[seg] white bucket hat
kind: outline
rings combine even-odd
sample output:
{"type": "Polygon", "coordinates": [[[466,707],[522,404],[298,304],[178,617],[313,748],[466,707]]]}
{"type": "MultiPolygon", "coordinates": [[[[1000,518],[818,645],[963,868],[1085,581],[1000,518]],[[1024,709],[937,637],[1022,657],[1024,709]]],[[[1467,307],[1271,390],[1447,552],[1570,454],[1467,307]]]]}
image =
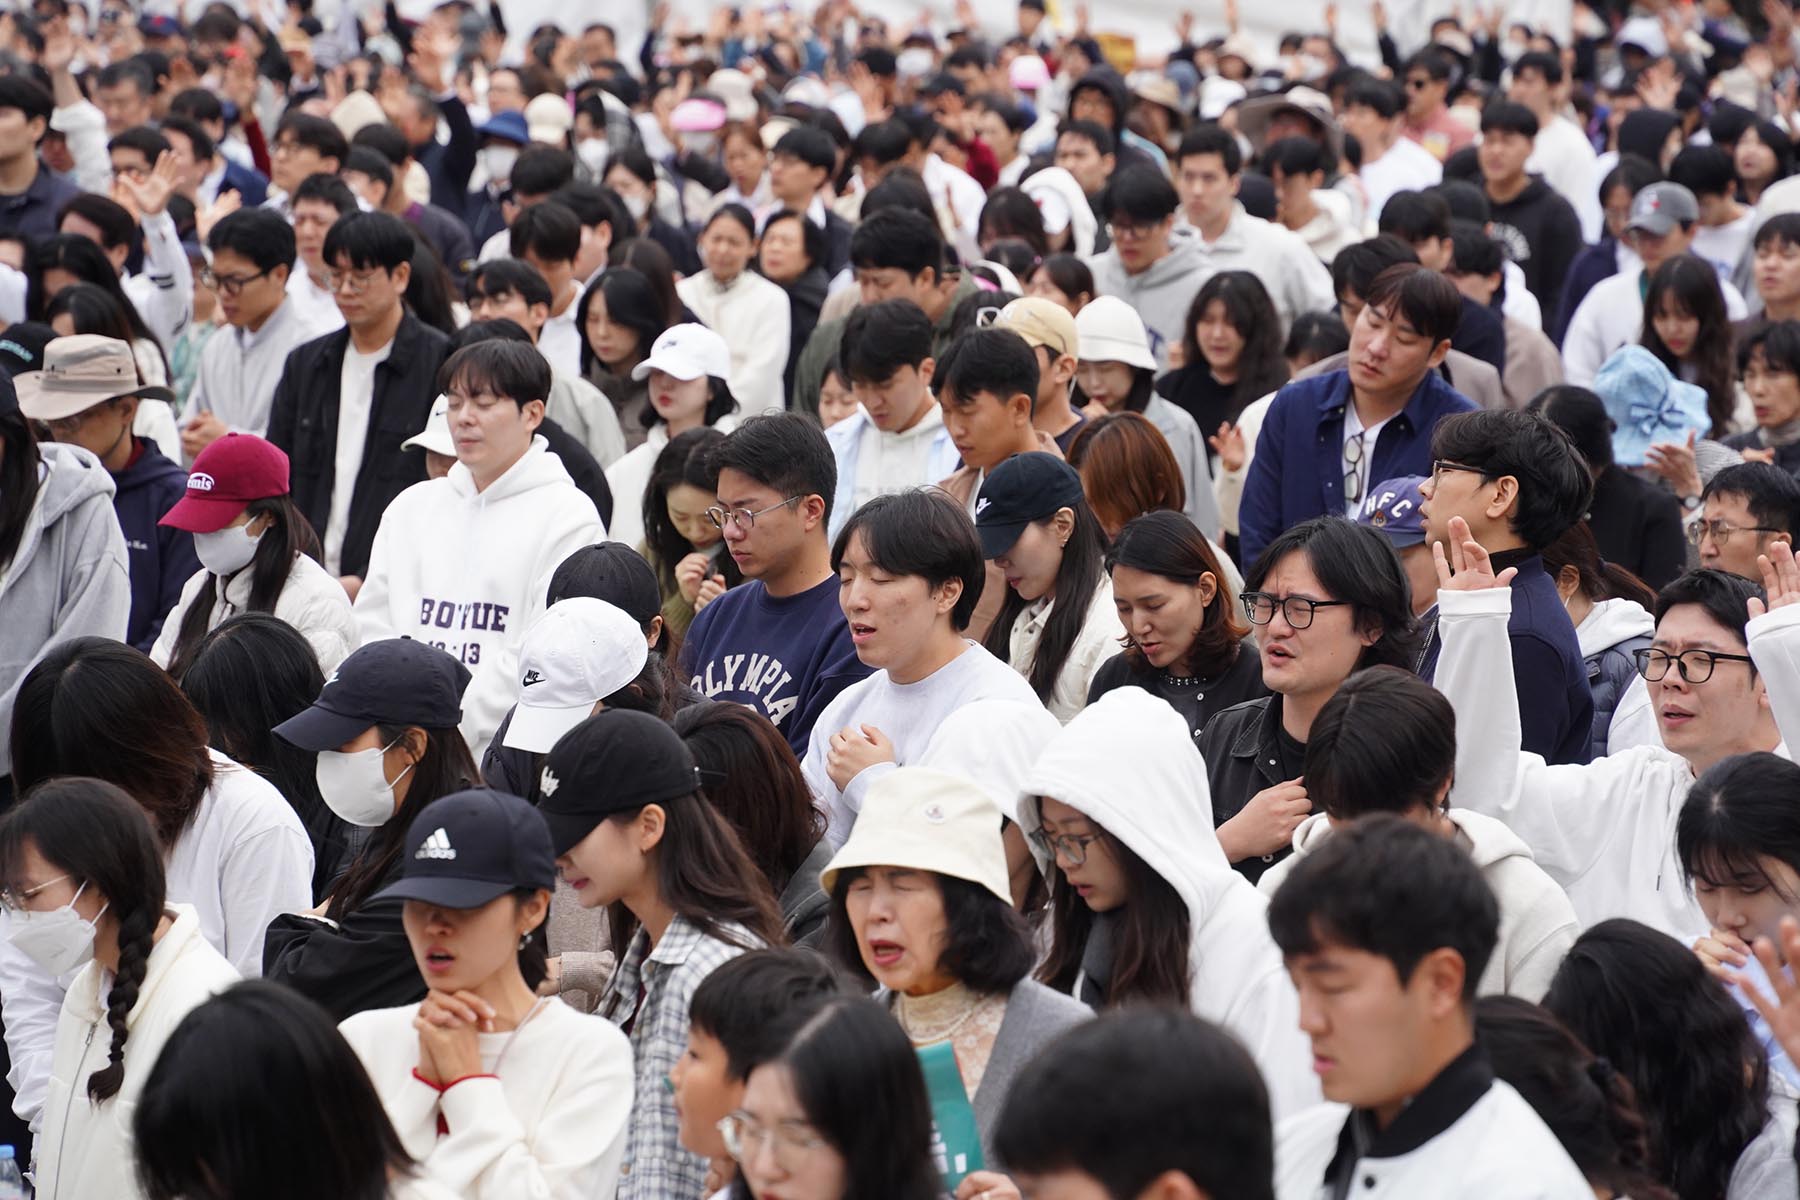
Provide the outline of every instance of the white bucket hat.
{"type": "Polygon", "coordinates": [[[977,884],[1010,906],[1013,902],[1002,837],[1002,811],[986,791],[964,777],[924,767],[900,767],[886,774],[871,787],[846,841],[819,876],[822,888],[831,894],[840,870],[878,866],[927,871],[977,884]]]}
{"type": "Polygon", "coordinates": [[[1078,339],[1078,359],[1092,362],[1122,362],[1131,366],[1155,370],[1157,365],[1150,348],[1146,328],[1139,314],[1123,300],[1110,296],[1100,296],[1089,302],[1076,316],[1075,322],[1078,339]]]}

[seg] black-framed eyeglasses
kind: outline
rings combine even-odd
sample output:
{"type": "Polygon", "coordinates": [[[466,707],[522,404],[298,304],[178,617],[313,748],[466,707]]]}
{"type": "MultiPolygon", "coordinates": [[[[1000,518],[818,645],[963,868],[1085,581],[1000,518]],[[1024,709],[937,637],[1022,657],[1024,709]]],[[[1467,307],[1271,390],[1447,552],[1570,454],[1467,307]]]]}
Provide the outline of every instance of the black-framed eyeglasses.
{"type": "Polygon", "coordinates": [[[238,296],[246,285],[271,274],[268,268],[250,275],[236,276],[220,276],[209,267],[201,269],[198,280],[207,288],[227,296],[238,296]]]}
{"type": "Polygon", "coordinates": [[[1126,220],[1109,221],[1107,227],[1110,236],[1114,241],[1125,240],[1137,241],[1150,236],[1163,223],[1159,221],[1144,221],[1125,219],[1126,220]]]}
{"type": "Polygon", "coordinates": [[[741,529],[747,532],[752,528],[757,517],[791,505],[804,497],[796,495],[760,510],[751,511],[745,508],[732,509],[716,506],[704,510],[707,517],[722,533],[728,524],[734,523],[741,529]]]}
{"type": "Polygon", "coordinates": [[[1246,616],[1254,625],[1268,625],[1279,608],[1288,625],[1295,630],[1304,630],[1311,626],[1317,609],[1325,607],[1348,606],[1352,602],[1327,600],[1322,601],[1300,596],[1277,597],[1265,592],[1245,592],[1239,596],[1246,616]]]}
{"type": "Polygon", "coordinates": [[[1364,475],[1363,466],[1365,449],[1364,436],[1367,431],[1360,431],[1346,440],[1343,447],[1343,458],[1345,469],[1343,481],[1346,501],[1353,503],[1361,503],[1364,487],[1363,480],[1364,475]]]}
{"type": "Polygon", "coordinates": [[[1431,477],[1435,489],[1442,473],[1447,472],[1461,472],[1479,475],[1485,480],[1489,477],[1489,473],[1482,467],[1459,463],[1449,460],[1433,460],[1431,477]]]}
{"type": "Polygon", "coordinates": [[[1682,679],[1690,684],[1700,684],[1709,680],[1717,663],[1721,661],[1752,663],[1751,656],[1716,652],[1705,650],[1689,650],[1675,656],[1659,649],[1648,648],[1635,651],[1633,657],[1639,674],[1649,683],[1664,680],[1672,664],[1677,669],[1682,679]]]}
{"type": "Polygon", "coordinates": [[[1029,838],[1042,854],[1052,858],[1061,857],[1072,866],[1079,867],[1085,863],[1088,845],[1097,840],[1098,834],[1082,835],[1052,835],[1042,829],[1030,831],[1029,838]]]}
{"type": "Polygon", "coordinates": [[[1785,531],[1764,527],[1745,527],[1735,526],[1721,519],[1698,519],[1689,526],[1688,537],[1692,546],[1699,547],[1706,536],[1710,535],[1717,546],[1723,549],[1734,535],[1740,533],[1762,533],[1766,534],[1779,533],[1785,531]]]}

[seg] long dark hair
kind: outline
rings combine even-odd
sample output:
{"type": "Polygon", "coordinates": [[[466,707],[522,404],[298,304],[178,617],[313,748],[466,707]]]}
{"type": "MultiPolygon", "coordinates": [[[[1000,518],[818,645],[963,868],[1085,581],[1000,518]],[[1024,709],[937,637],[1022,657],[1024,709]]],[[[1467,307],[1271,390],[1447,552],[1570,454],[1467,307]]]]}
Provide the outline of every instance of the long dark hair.
{"type": "Polygon", "coordinates": [[[106,996],[107,1023],[111,1033],[107,1065],[87,1078],[88,1099],[97,1103],[117,1095],[124,1079],[123,1051],[128,1037],[127,1019],[138,998],[166,900],[162,850],[142,808],[119,787],[96,778],[66,776],[37,784],[0,823],[0,877],[15,893],[20,888],[24,847],[28,844],[75,885],[88,885],[107,901],[106,913],[117,923],[118,968],[106,996]]]}
{"type": "Polygon", "coordinates": [[[1589,600],[1596,603],[1611,599],[1630,599],[1649,611],[1655,608],[1655,592],[1633,573],[1620,565],[1603,560],[1593,535],[1586,522],[1582,521],[1574,524],[1541,551],[1544,569],[1555,581],[1564,569],[1573,568],[1579,576],[1578,591],[1589,600]]]}
{"type": "MultiPolygon", "coordinates": [[[[933,1117],[918,1057],[907,1036],[881,1003],[865,996],[834,997],[800,1029],[774,1063],[786,1068],[807,1123],[834,1148],[845,1163],[845,1197],[891,1200],[935,1200],[944,1189],[932,1155],[933,1117]]],[[[732,1200],[748,1200],[749,1191],[741,1172],[731,1192],[732,1200]]]]}
{"type": "Polygon", "coordinates": [[[263,1200],[387,1200],[392,1179],[413,1175],[415,1165],[401,1141],[362,1062],[321,1007],[288,987],[247,979],[190,1010],[170,1036],[140,1094],[132,1124],[139,1182],[149,1200],[224,1200],[253,1195],[263,1200]],[[288,1099],[283,1106],[266,1104],[270,1090],[288,1099]]]}
{"type": "MultiPolygon", "coordinates": [[[[260,538],[248,569],[253,573],[246,612],[273,613],[297,558],[303,554],[317,559],[321,551],[319,540],[309,522],[288,494],[249,501],[244,511],[253,520],[266,515],[271,519],[260,538]]],[[[231,577],[214,575],[197,591],[180,624],[168,667],[170,674],[180,678],[208,630],[218,591],[231,577]]]]}
{"type": "MultiPolygon", "coordinates": [[[[725,435],[707,425],[677,434],[658,454],[644,492],[642,510],[645,544],[658,571],[659,583],[666,598],[675,588],[674,566],[684,557],[696,549],[676,528],[667,513],[667,495],[674,487],[685,484],[716,495],[717,471],[708,460],[725,435]]],[[[736,568],[728,555],[721,555],[721,569],[728,564],[734,573],[736,568]]],[[[732,584],[741,581],[741,574],[738,579],[727,579],[732,584]]]]}
{"type": "MultiPolygon", "coordinates": [[[[1125,413],[1142,414],[1155,394],[1154,387],[1155,371],[1144,367],[1132,367],[1133,382],[1120,407],[1113,415],[1125,413]]],[[[1071,406],[1078,410],[1091,401],[1078,382],[1071,390],[1071,406]]]]}
{"type": "Polygon", "coordinates": [[[1199,345],[1195,329],[1212,302],[1219,301],[1229,322],[1244,341],[1233,391],[1233,417],[1251,402],[1276,390],[1288,381],[1289,372],[1283,350],[1282,326],[1266,287],[1253,272],[1230,269],[1213,275],[1201,286],[1184,319],[1182,342],[1187,366],[1205,369],[1208,365],[1199,345]]]}
{"type": "Polygon", "coordinates": [[[1567,1028],[1539,1006],[1514,996],[1490,995],[1476,1001],[1476,1033],[1499,1078],[1515,1088],[1549,1128],[1591,1185],[1637,1200],[1675,1200],[1671,1193],[1656,1179],[1650,1165],[1646,1130],[1630,1081],[1586,1048],[1567,1028]]]}
{"type": "Polygon", "coordinates": [[[201,640],[176,680],[206,723],[210,745],[273,784],[299,816],[314,849],[313,897],[329,895],[330,885],[346,865],[352,841],[359,844],[363,836],[334,814],[322,799],[316,779],[316,755],[272,734],[275,726],[309,707],[324,687],[324,677],[312,646],[294,627],[266,612],[246,612],[224,621],[201,640]]]}
{"type": "Polygon", "coordinates": [[[587,289],[578,303],[576,322],[580,336],[580,363],[583,374],[591,379],[597,370],[612,370],[598,358],[587,335],[589,314],[596,295],[605,304],[608,321],[630,327],[639,337],[637,361],[647,358],[655,341],[668,326],[668,322],[662,315],[661,303],[649,279],[640,272],[627,268],[614,268],[608,270],[594,286],[587,289]]]}
{"type": "Polygon", "coordinates": [[[1658,1175],[1684,1200],[1718,1200],[1726,1194],[1728,1179],[1745,1146],[1761,1132],[1768,1120],[1769,1074],[1767,1058],[1736,1002],[1684,944],[1634,921],[1614,918],[1594,926],[1578,937],[1553,980],[1543,1005],[1596,1054],[1606,1059],[1631,1081],[1650,1131],[1651,1157],[1658,1175]]]}
{"type": "Polygon", "coordinates": [[[1303,553],[1311,570],[1330,597],[1352,604],[1357,633],[1379,635],[1363,649],[1353,670],[1386,665],[1409,667],[1422,636],[1412,610],[1410,584],[1389,541],[1376,529],[1329,514],[1296,524],[1280,534],[1244,572],[1246,590],[1258,591],[1281,560],[1291,553],[1303,553]]]}
{"type": "Polygon", "coordinates": [[[76,334],[91,334],[114,338],[130,344],[135,336],[129,317],[114,293],[97,284],[81,282],[66,287],[47,302],[45,309],[45,323],[53,323],[57,316],[68,315],[76,334]]]}
{"type": "MultiPolygon", "coordinates": [[[[23,537],[29,516],[35,506],[40,487],[41,458],[30,423],[17,409],[0,413],[0,571],[10,567],[23,537]]],[[[3,384],[6,391],[12,391],[10,380],[3,384]]]]}
{"type": "Polygon", "coordinates": [[[1684,874],[1690,882],[1697,879],[1717,888],[1771,888],[1791,903],[1800,905],[1800,897],[1786,896],[1786,890],[1770,877],[1759,860],[1768,857],[1800,871],[1800,814],[1793,801],[1800,792],[1800,765],[1772,753],[1758,752],[1728,757],[1706,771],[1691,788],[1677,821],[1677,850],[1684,874]]]}
{"type": "Polygon", "coordinates": [[[455,291],[446,268],[427,241],[415,233],[411,269],[403,298],[406,305],[421,322],[453,337],[458,331],[453,302],[455,291]]]}
{"type": "MultiPolygon", "coordinates": [[[[1078,499],[1070,506],[1074,514],[1074,527],[1063,549],[1052,593],[1055,602],[1026,674],[1028,682],[1041,701],[1049,700],[1082,628],[1086,623],[1089,606],[1103,579],[1107,537],[1085,499],[1078,499]]],[[[983,646],[1003,662],[1009,659],[1013,624],[1029,605],[1015,588],[1008,587],[983,646]]],[[[1048,524],[1049,518],[1036,524],[1048,524]]]]}
{"type": "Polygon", "coordinates": [[[1684,365],[1657,334],[1653,321],[1669,301],[1669,306],[1695,317],[1699,323],[1695,344],[1690,352],[1695,371],[1694,383],[1706,391],[1713,438],[1722,436],[1729,425],[1736,401],[1733,332],[1717,271],[1709,264],[1691,254],[1681,254],[1663,263],[1651,277],[1645,297],[1641,342],[1680,379],[1684,365]]]}
{"type": "MultiPolygon", "coordinates": [[[[697,927],[703,935],[745,949],[784,945],[786,939],[781,917],[768,883],[725,818],[697,792],[659,803],[665,815],[663,835],[651,853],[660,898],[672,911],[697,927]],[[728,925],[741,926],[750,937],[741,936],[728,925]]],[[[609,944],[622,954],[638,928],[639,920],[621,900],[608,905],[609,944]]],[[[635,820],[644,806],[611,814],[606,818],[623,824],[635,820]]]]}
{"type": "Polygon", "coordinates": [[[22,791],[59,774],[97,776],[128,791],[149,816],[163,847],[171,850],[193,818],[214,778],[204,722],[174,681],[139,650],[110,639],[84,636],[54,645],[21,681],[14,703],[11,731],[14,785],[22,791]]]}
{"type": "MultiPolygon", "coordinates": [[[[1107,990],[1107,1005],[1112,1008],[1128,1001],[1166,1002],[1186,1006],[1190,1001],[1190,953],[1191,913],[1177,890],[1117,837],[1095,823],[1095,832],[1123,871],[1129,900],[1118,912],[1113,967],[1107,990]]],[[[1061,991],[1071,992],[1081,971],[1082,959],[1097,918],[1059,869],[1050,884],[1052,945],[1037,974],[1039,980],[1061,991]]]]}
{"type": "MultiPolygon", "coordinates": [[[[610,266],[634,270],[647,280],[656,298],[656,312],[666,314],[667,325],[679,324],[687,318],[675,284],[675,267],[669,252],[659,243],[646,235],[614,243],[609,256],[610,266]]],[[[613,272],[609,269],[603,280],[613,272]]]]}
{"type": "Polygon", "coordinates": [[[813,802],[810,789],[791,746],[767,717],[749,707],[733,703],[706,702],[676,712],[672,723],[700,767],[705,796],[738,834],[752,862],[760,869],[774,894],[779,897],[824,835],[826,818],[813,802]]]}
{"type": "MultiPolygon", "coordinates": [[[[725,416],[738,411],[739,405],[726,380],[713,376],[707,378],[708,388],[708,400],[702,415],[703,427],[709,429],[725,416]]],[[[646,405],[638,418],[645,429],[650,429],[660,424],[666,424],[665,419],[656,409],[654,405],[646,405]]]]}
{"type": "Polygon", "coordinates": [[[133,303],[123,291],[117,271],[98,244],[81,235],[58,233],[30,243],[26,263],[28,319],[48,323],[47,308],[51,299],[44,282],[44,274],[51,269],[61,269],[106,292],[115,300],[129,325],[133,339],[143,339],[154,345],[167,371],[167,352],[149,328],[133,303]]]}
{"type": "MultiPolygon", "coordinates": [[[[1208,572],[1215,580],[1215,596],[1205,607],[1202,623],[1185,658],[1190,674],[1211,679],[1234,663],[1248,629],[1237,617],[1238,608],[1226,594],[1223,571],[1209,543],[1189,518],[1179,512],[1163,510],[1143,514],[1127,522],[1105,556],[1104,565],[1108,573],[1121,566],[1162,577],[1192,587],[1208,572]]],[[[1127,630],[1122,637],[1129,663],[1136,671],[1150,668],[1127,630]]]]}

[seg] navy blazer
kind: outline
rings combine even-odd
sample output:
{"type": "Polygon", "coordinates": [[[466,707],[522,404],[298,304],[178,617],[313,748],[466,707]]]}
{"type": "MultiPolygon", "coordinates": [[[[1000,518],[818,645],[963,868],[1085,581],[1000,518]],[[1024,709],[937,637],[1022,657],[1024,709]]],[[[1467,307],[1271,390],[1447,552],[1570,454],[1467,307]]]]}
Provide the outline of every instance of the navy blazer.
{"type": "MultiPolygon", "coordinates": [[[[1250,563],[1285,529],[1319,515],[1344,513],[1342,448],[1345,408],[1352,394],[1348,370],[1340,370],[1286,384],[1277,394],[1264,419],[1244,486],[1239,513],[1241,556],[1245,565],[1250,563]]],[[[1371,486],[1399,476],[1431,474],[1431,435],[1438,420],[1449,415],[1477,410],[1477,405],[1453,389],[1436,370],[1428,373],[1400,414],[1381,428],[1374,450],[1368,479],[1371,486]]]]}

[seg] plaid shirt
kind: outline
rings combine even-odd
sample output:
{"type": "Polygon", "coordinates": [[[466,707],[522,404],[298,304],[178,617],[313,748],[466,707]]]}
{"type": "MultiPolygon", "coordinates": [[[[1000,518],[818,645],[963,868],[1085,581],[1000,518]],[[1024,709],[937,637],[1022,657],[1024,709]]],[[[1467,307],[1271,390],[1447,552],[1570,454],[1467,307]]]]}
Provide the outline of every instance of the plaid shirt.
{"type": "MultiPolygon", "coordinates": [[[[744,951],[740,947],[705,934],[695,925],[677,914],[653,951],[646,931],[640,927],[618,964],[597,1011],[621,1027],[632,1021],[630,1036],[635,1065],[635,1098],[616,1200],[689,1200],[704,1194],[707,1160],[678,1145],[679,1124],[667,1078],[687,1044],[690,1000],[697,987],[714,969],[744,951]]],[[[757,940],[739,926],[725,926],[749,944],[757,940]]]]}

